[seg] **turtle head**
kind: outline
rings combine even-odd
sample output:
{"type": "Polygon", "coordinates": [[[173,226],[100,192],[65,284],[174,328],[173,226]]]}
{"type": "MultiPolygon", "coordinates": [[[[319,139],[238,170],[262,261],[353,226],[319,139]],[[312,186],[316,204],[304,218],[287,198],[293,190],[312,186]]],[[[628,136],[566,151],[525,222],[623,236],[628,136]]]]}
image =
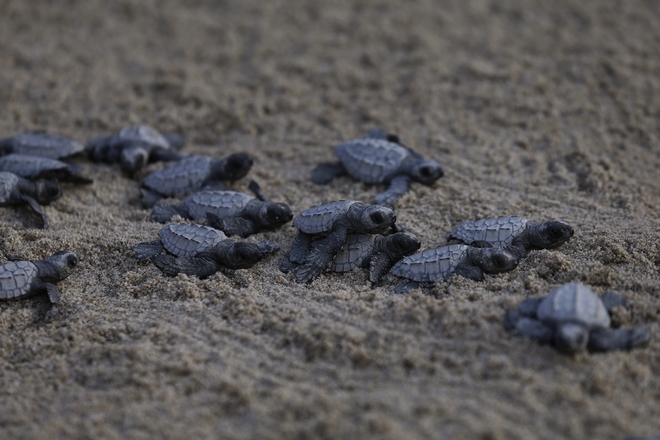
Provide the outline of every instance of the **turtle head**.
{"type": "Polygon", "coordinates": [[[412,179],[418,182],[425,184],[431,184],[440,178],[443,177],[444,173],[442,168],[439,163],[433,160],[422,160],[417,163],[413,167],[411,175],[412,179]]]}
{"type": "Polygon", "coordinates": [[[494,248],[485,248],[479,249],[481,255],[480,258],[479,265],[484,272],[492,274],[506,272],[515,269],[518,264],[518,259],[508,251],[498,248],[492,247],[494,248]]]}
{"type": "Polygon", "coordinates": [[[55,280],[62,280],[68,277],[77,266],[80,260],[80,257],[77,253],[69,251],[61,251],[54,254],[45,260],[44,261],[48,263],[50,268],[48,276],[45,278],[51,278],[55,280]]]}
{"type": "Polygon", "coordinates": [[[259,248],[257,244],[245,242],[236,242],[231,245],[222,261],[219,263],[230,269],[242,269],[249,268],[253,266],[262,259],[263,253],[259,248]]]}
{"type": "Polygon", "coordinates": [[[293,219],[293,215],[288,205],[280,203],[265,203],[261,209],[259,217],[262,223],[270,227],[277,227],[289,222],[293,219]]]}
{"type": "Polygon", "coordinates": [[[48,180],[44,180],[40,179],[35,182],[37,189],[35,198],[39,204],[47,204],[61,197],[62,191],[60,187],[55,183],[48,180]]]}
{"type": "Polygon", "coordinates": [[[546,249],[553,249],[559,247],[570,239],[574,234],[574,229],[567,223],[560,221],[548,221],[540,225],[538,231],[538,236],[534,238],[532,244],[538,247],[546,249]]]}
{"type": "Polygon", "coordinates": [[[125,172],[131,174],[145,167],[148,162],[149,155],[151,148],[146,143],[137,141],[132,143],[121,151],[120,158],[120,167],[125,172]]]}
{"type": "Polygon", "coordinates": [[[389,228],[393,226],[396,220],[396,215],[391,209],[380,205],[368,205],[362,212],[360,219],[359,232],[368,233],[380,233],[384,232],[389,228]]]}
{"type": "Polygon", "coordinates": [[[412,254],[418,250],[421,246],[421,241],[413,234],[409,232],[399,232],[387,236],[386,243],[387,253],[392,256],[397,260],[401,258],[412,254]]]}
{"type": "Polygon", "coordinates": [[[556,330],[554,336],[554,344],[558,350],[568,354],[576,353],[585,349],[587,345],[589,337],[588,329],[584,326],[576,323],[567,323],[559,326],[556,330]]]}
{"type": "Polygon", "coordinates": [[[252,157],[245,153],[236,153],[218,161],[219,169],[213,171],[216,176],[217,176],[218,180],[228,180],[232,181],[237,180],[245,176],[251,168],[253,164],[253,160],[252,157]]]}

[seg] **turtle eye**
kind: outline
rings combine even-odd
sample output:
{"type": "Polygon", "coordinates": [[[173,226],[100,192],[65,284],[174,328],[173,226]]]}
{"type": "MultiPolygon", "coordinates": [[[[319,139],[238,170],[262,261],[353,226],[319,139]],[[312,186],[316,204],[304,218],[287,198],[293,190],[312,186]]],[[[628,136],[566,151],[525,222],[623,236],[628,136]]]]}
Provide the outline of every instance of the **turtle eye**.
{"type": "Polygon", "coordinates": [[[396,143],[400,143],[400,140],[398,136],[393,134],[388,134],[386,140],[390,142],[396,143]]]}
{"type": "Polygon", "coordinates": [[[505,266],[506,262],[503,256],[499,255],[495,255],[493,259],[493,261],[496,267],[501,268],[502,268],[505,266]]]}
{"type": "Polygon", "coordinates": [[[552,238],[561,238],[563,235],[563,233],[561,229],[557,227],[554,227],[550,229],[550,234],[552,238]]]}
{"type": "Polygon", "coordinates": [[[426,178],[431,177],[432,173],[432,169],[429,167],[425,166],[420,169],[420,175],[426,178]]]}
{"type": "Polygon", "coordinates": [[[77,259],[74,257],[72,257],[68,259],[67,264],[68,267],[73,268],[77,265],[77,259]]]}
{"type": "Polygon", "coordinates": [[[377,212],[372,214],[371,214],[370,218],[375,224],[379,224],[383,223],[384,219],[383,215],[379,212],[377,212]]]}

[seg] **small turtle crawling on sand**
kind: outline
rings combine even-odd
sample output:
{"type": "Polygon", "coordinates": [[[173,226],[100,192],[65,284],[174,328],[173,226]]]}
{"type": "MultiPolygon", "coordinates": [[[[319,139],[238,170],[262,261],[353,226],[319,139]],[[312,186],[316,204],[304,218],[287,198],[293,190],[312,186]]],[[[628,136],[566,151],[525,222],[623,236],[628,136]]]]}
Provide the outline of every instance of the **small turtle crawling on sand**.
{"type": "Polygon", "coordinates": [[[308,283],[330,266],[335,256],[343,248],[349,233],[382,233],[393,227],[397,217],[391,209],[377,205],[368,205],[358,201],[348,200],[330,202],[310,208],[297,215],[293,223],[300,231],[293,244],[287,260],[283,261],[282,268],[285,272],[300,264],[296,277],[297,283],[308,283]],[[312,241],[315,236],[319,238],[312,248],[312,241]]]}
{"type": "Polygon", "coordinates": [[[12,153],[29,156],[34,156],[52,159],[63,159],[83,153],[84,147],[79,143],[62,136],[37,132],[25,132],[9,138],[0,139],[0,154],[3,155],[12,153]]]}
{"type": "Polygon", "coordinates": [[[92,161],[112,164],[119,162],[122,170],[128,173],[133,173],[143,168],[147,163],[159,161],[176,161],[184,157],[178,150],[184,146],[186,140],[183,136],[172,133],[162,133],[146,125],[135,125],[122,129],[118,134],[108,137],[104,137],[93,140],[84,148],[92,161]]]}
{"type": "Polygon", "coordinates": [[[247,153],[239,153],[220,159],[203,156],[190,156],[146,176],[142,182],[141,192],[143,199],[143,205],[149,209],[163,197],[176,197],[193,193],[205,186],[212,185],[219,181],[227,180],[231,181],[240,179],[246,175],[252,166],[253,160],[247,153]]]}
{"type": "Polygon", "coordinates": [[[60,187],[54,183],[44,180],[31,181],[7,172],[0,172],[0,206],[19,205],[27,205],[41,218],[41,228],[47,228],[47,219],[41,209],[40,204],[47,204],[59,198],[62,193],[60,187]]]}
{"type": "Polygon", "coordinates": [[[21,177],[33,180],[40,179],[45,179],[84,184],[91,184],[92,180],[79,175],[81,171],[81,167],[76,164],[71,164],[48,158],[15,154],[10,154],[5,156],[0,157],[0,171],[5,171],[13,173],[21,177]]]}
{"type": "Polygon", "coordinates": [[[356,179],[369,184],[389,184],[389,188],[376,196],[373,203],[385,206],[391,206],[404,194],[408,191],[413,181],[429,185],[443,176],[443,171],[440,165],[434,160],[425,160],[421,155],[399,143],[397,137],[386,133],[382,130],[377,129],[369,132],[365,138],[352,140],[341,144],[336,147],[336,152],[339,158],[339,162],[319,164],[312,172],[312,179],[314,183],[322,185],[341,175],[349,174],[356,179]]]}
{"type": "Polygon", "coordinates": [[[637,326],[629,330],[623,329],[611,329],[609,311],[625,302],[621,297],[611,292],[598,296],[587,287],[579,283],[568,283],[554,289],[547,296],[540,298],[528,298],[519,305],[517,309],[508,311],[505,317],[505,329],[544,343],[550,343],[560,351],[570,354],[587,349],[594,351],[602,351],[630,349],[646,345],[650,340],[650,332],[647,327],[637,326]]]}
{"type": "Polygon", "coordinates": [[[60,251],[43,260],[35,261],[10,261],[0,264],[0,300],[6,300],[27,298],[42,293],[47,293],[52,305],[47,315],[47,319],[53,318],[58,313],[59,291],[53,283],[67,278],[78,264],[80,257],[76,253],[68,251],[60,251]]]}
{"type": "Polygon", "coordinates": [[[495,248],[486,248],[482,249],[465,245],[454,244],[425,250],[402,259],[392,267],[389,273],[410,280],[400,283],[395,289],[397,293],[404,293],[421,285],[427,288],[432,287],[434,280],[447,280],[454,275],[460,275],[476,281],[482,281],[485,273],[494,274],[516,269],[518,262],[517,258],[505,249],[495,248]]]}
{"type": "Polygon", "coordinates": [[[222,231],[229,236],[234,235],[245,237],[263,230],[277,228],[292,220],[293,215],[287,204],[270,202],[265,199],[258,184],[252,180],[249,187],[255,194],[257,198],[251,196],[247,194],[233,191],[202,191],[187,197],[180,206],[163,203],[156,204],[150,217],[155,221],[162,223],[169,221],[173,215],[177,214],[184,218],[197,219],[206,218],[209,225],[222,231]]]}
{"type": "Polygon", "coordinates": [[[261,260],[265,254],[276,252],[280,248],[277,244],[267,241],[262,241],[256,244],[245,242],[236,242],[229,240],[223,232],[207,226],[178,223],[165,226],[159,232],[160,240],[138,244],[134,250],[138,259],[142,260],[153,259],[154,264],[168,276],[175,276],[179,273],[197,276],[202,279],[209,277],[222,268],[235,269],[242,269],[251,267],[261,260]],[[164,249],[170,254],[162,254],[164,249]]]}
{"type": "Polygon", "coordinates": [[[528,251],[532,249],[553,249],[557,248],[569,240],[574,234],[573,228],[568,224],[561,221],[533,222],[517,216],[506,216],[495,218],[491,218],[475,221],[465,221],[459,226],[453,229],[449,235],[448,241],[455,241],[477,247],[490,247],[494,246],[508,249],[519,259],[526,257],[528,251]]]}

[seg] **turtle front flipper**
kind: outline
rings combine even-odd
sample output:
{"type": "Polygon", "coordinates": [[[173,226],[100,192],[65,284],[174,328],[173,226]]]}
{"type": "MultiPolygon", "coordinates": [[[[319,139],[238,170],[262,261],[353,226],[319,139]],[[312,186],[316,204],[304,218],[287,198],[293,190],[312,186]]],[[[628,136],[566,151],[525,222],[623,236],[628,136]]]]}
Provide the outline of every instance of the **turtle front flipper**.
{"type": "Polygon", "coordinates": [[[392,266],[391,260],[385,252],[378,252],[370,258],[369,267],[369,280],[373,283],[377,283],[381,280],[385,273],[387,273],[392,266]]]}
{"type": "Polygon", "coordinates": [[[144,188],[140,188],[140,192],[142,196],[142,203],[145,208],[150,208],[157,204],[163,197],[163,196],[151,190],[144,188]]]}
{"type": "Polygon", "coordinates": [[[165,203],[157,203],[153,208],[150,218],[154,221],[160,223],[165,223],[171,220],[174,215],[178,215],[184,218],[189,219],[191,218],[188,212],[185,208],[165,203]]]}
{"type": "Polygon", "coordinates": [[[468,244],[470,245],[470,246],[478,248],[489,248],[493,247],[493,244],[486,241],[474,241],[468,244]]]}
{"type": "Polygon", "coordinates": [[[386,191],[382,192],[375,197],[374,202],[376,204],[384,206],[392,206],[402,196],[409,190],[412,180],[408,175],[400,175],[395,177],[391,180],[389,188],[386,191]]]}
{"type": "Polygon", "coordinates": [[[207,278],[218,271],[220,267],[213,259],[206,257],[176,257],[166,254],[161,254],[154,258],[154,263],[165,275],[173,277],[180,273],[197,276],[201,279],[207,278]]]}
{"type": "Polygon", "coordinates": [[[340,228],[329,235],[325,238],[315,243],[313,247],[302,266],[298,270],[296,277],[297,282],[303,284],[309,283],[316,277],[329,267],[337,253],[341,250],[342,246],[345,244],[348,232],[346,228],[340,228]]]}
{"type": "Polygon", "coordinates": [[[621,329],[597,328],[590,333],[588,345],[588,349],[592,351],[629,350],[635,348],[644,346],[648,344],[651,338],[651,333],[648,327],[642,326],[638,326],[631,329],[621,329]]]}
{"type": "Polygon", "coordinates": [[[509,331],[513,331],[519,335],[534,339],[542,343],[550,343],[553,338],[553,329],[539,321],[518,315],[516,311],[508,311],[505,317],[505,329],[509,331]]]}
{"type": "Polygon", "coordinates": [[[275,252],[279,251],[280,247],[279,245],[273,242],[266,240],[261,240],[263,241],[256,243],[258,250],[264,254],[276,253],[275,252]]]}
{"type": "Polygon", "coordinates": [[[50,308],[46,314],[45,319],[46,322],[49,322],[55,319],[59,313],[59,304],[60,300],[59,295],[59,291],[55,285],[48,282],[44,282],[42,287],[45,289],[48,296],[51,304],[50,308]]]}
{"type": "Polygon", "coordinates": [[[475,281],[483,281],[484,277],[484,273],[482,269],[476,266],[468,265],[464,264],[460,264],[456,266],[454,273],[475,281]]]}
{"type": "MultiPolygon", "coordinates": [[[[395,292],[401,294],[406,294],[411,290],[421,287],[427,287],[416,281],[408,280],[402,280],[395,288],[395,292]]],[[[433,283],[427,283],[431,286],[433,286],[433,283]]]]}
{"type": "Polygon", "coordinates": [[[311,177],[313,182],[318,185],[324,185],[329,183],[335,178],[347,174],[346,170],[341,161],[337,162],[329,163],[322,163],[316,166],[312,173],[311,177]]]}
{"type": "Polygon", "coordinates": [[[309,254],[310,248],[311,248],[312,236],[301,231],[300,231],[294,241],[291,248],[289,255],[289,259],[292,263],[303,264],[309,254]]]}
{"type": "Polygon", "coordinates": [[[259,184],[255,181],[251,180],[248,186],[248,188],[255,196],[259,201],[266,202],[268,201],[264,195],[259,184]]]}
{"type": "Polygon", "coordinates": [[[539,305],[543,301],[544,297],[538,298],[528,298],[518,305],[518,313],[522,316],[530,318],[536,318],[539,305]]]}
{"type": "Polygon", "coordinates": [[[41,207],[36,201],[36,200],[29,196],[23,195],[20,200],[26,204],[40,217],[41,223],[40,229],[46,229],[48,226],[48,222],[47,218],[41,209],[41,207]]]}
{"type": "Polygon", "coordinates": [[[222,231],[228,236],[236,235],[244,238],[257,232],[257,229],[253,221],[240,217],[235,217],[221,218],[213,213],[209,212],[206,215],[207,223],[212,227],[222,231]]]}
{"type": "Polygon", "coordinates": [[[148,163],[157,162],[171,162],[180,160],[185,157],[185,155],[173,150],[159,147],[152,148],[148,156],[148,163]]]}
{"type": "Polygon", "coordinates": [[[138,244],[134,249],[134,251],[138,260],[149,260],[162,253],[164,249],[163,244],[161,240],[155,240],[150,242],[143,242],[138,244]]]}
{"type": "Polygon", "coordinates": [[[618,306],[622,306],[625,307],[625,300],[619,295],[609,291],[602,294],[600,298],[608,312],[611,313],[614,308],[618,306]]]}

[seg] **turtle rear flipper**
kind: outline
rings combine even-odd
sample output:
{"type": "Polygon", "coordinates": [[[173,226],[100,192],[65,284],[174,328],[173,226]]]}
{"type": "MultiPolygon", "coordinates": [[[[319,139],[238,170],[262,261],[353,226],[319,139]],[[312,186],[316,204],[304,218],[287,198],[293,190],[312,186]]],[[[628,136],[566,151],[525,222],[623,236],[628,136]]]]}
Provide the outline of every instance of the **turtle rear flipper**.
{"type": "Polygon", "coordinates": [[[631,329],[621,329],[597,328],[590,333],[588,345],[589,350],[594,351],[627,350],[644,346],[649,343],[651,337],[651,333],[648,327],[642,326],[638,326],[631,329]]]}
{"type": "Polygon", "coordinates": [[[138,260],[149,260],[162,253],[164,249],[163,245],[161,240],[155,240],[150,242],[143,242],[138,244],[134,249],[134,251],[138,260]]]}
{"type": "Polygon", "coordinates": [[[165,223],[169,221],[174,215],[179,215],[183,218],[191,218],[187,210],[181,207],[165,203],[159,203],[154,206],[150,217],[153,221],[161,223],[165,223]]]}
{"type": "Polygon", "coordinates": [[[329,183],[335,178],[347,174],[347,172],[342,162],[338,161],[339,162],[326,163],[322,163],[318,165],[312,172],[312,180],[315,184],[320,185],[324,185],[329,183]]]}
{"type": "Polygon", "coordinates": [[[160,254],[154,259],[154,263],[165,275],[173,277],[180,273],[197,276],[201,279],[207,278],[218,271],[220,267],[213,259],[206,257],[175,257],[165,254],[160,254]]]}
{"type": "Polygon", "coordinates": [[[611,312],[615,307],[620,306],[625,307],[625,300],[621,296],[609,291],[602,294],[600,298],[608,312],[611,312]]]}
{"type": "Polygon", "coordinates": [[[241,217],[237,217],[221,218],[213,213],[209,212],[206,215],[207,223],[212,227],[221,230],[228,236],[237,235],[244,238],[257,232],[255,225],[252,221],[241,217]]]}
{"type": "Polygon", "coordinates": [[[412,180],[409,175],[400,175],[395,177],[391,180],[389,188],[386,191],[382,192],[375,197],[374,202],[376,204],[384,206],[391,206],[402,196],[409,190],[412,180]]]}

